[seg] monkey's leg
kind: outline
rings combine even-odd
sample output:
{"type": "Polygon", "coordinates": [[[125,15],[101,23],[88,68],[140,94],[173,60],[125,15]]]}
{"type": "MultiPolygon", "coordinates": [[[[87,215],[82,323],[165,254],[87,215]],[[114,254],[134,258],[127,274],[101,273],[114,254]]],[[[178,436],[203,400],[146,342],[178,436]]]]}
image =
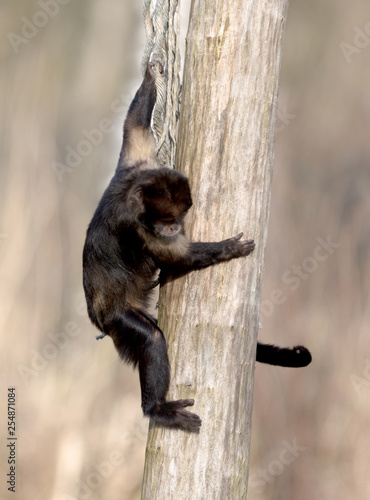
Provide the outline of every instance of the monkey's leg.
{"type": "Polygon", "coordinates": [[[189,430],[196,430],[202,423],[198,416],[183,409],[194,404],[193,400],[166,401],[165,397],[168,389],[170,377],[170,369],[166,347],[166,342],[162,332],[148,316],[138,310],[131,309],[122,314],[119,321],[115,320],[115,327],[110,332],[117,349],[124,360],[138,364],[142,396],[142,408],[145,415],[150,417],[161,425],[177,427],[189,430]]]}

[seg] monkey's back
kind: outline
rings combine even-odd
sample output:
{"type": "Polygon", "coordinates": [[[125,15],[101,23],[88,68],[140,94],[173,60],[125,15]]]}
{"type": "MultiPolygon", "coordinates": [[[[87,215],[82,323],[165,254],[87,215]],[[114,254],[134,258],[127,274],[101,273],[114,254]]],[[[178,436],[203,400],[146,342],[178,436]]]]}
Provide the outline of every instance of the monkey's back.
{"type": "MultiPolygon", "coordinates": [[[[112,181],[103,196],[88,227],[83,253],[83,282],[90,319],[101,331],[105,331],[106,325],[126,308],[131,307],[146,309],[148,297],[152,288],[157,266],[153,259],[147,252],[143,243],[129,219],[129,217],[125,218],[124,213],[117,221],[117,204],[114,199],[115,191],[118,186],[112,181]]],[[[120,203],[125,200],[121,198],[120,203]]]]}

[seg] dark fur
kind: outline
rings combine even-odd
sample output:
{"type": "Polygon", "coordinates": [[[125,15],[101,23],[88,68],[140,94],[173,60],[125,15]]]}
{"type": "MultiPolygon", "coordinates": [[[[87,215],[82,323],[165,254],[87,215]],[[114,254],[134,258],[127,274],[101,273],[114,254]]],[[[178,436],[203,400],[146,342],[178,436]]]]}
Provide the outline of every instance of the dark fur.
{"type": "MultiPolygon", "coordinates": [[[[83,255],[83,278],[89,316],[99,330],[112,338],[121,358],[139,368],[143,412],[160,424],[174,426],[192,430],[201,426],[201,418],[183,408],[193,405],[193,400],[166,401],[165,397],[169,386],[170,372],[165,339],[156,322],[146,311],[149,294],[155,284],[155,276],[158,269],[177,275],[247,255],[255,249],[253,240],[241,241],[242,233],[224,241],[212,243],[191,243],[184,235],[183,220],[192,203],[188,179],[173,169],[160,168],[156,161],[150,122],[156,94],[152,70],[149,65],[143,81],[129,109],[124,128],[124,139],[117,170],[102,198],[88,228],[83,255]]],[[[257,361],[288,366],[304,366],[312,360],[306,348],[283,349],[258,343],[257,361]]]]}

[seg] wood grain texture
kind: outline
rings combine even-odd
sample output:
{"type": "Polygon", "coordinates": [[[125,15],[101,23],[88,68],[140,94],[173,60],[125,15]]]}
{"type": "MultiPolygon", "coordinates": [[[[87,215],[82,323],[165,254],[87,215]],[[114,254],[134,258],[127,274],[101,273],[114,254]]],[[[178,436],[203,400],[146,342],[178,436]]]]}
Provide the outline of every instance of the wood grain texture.
{"type": "Polygon", "coordinates": [[[246,499],[247,488],[255,357],[264,257],[267,233],[279,75],[287,0],[193,0],[187,42],[177,168],[189,177],[194,203],[187,220],[187,234],[195,241],[217,241],[244,232],[244,238],[254,238],[257,245],[253,255],[201,271],[167,284],[161,291],[159,315],[160,325],[167,339],[171,368],[171,383],[168,399],[195,398],[195,405],[191,410],[201,416],[203,423],[198,435],[150,425],[142,494],[143,500],[183,499],[190,500],[229,500],[246,499]]]}

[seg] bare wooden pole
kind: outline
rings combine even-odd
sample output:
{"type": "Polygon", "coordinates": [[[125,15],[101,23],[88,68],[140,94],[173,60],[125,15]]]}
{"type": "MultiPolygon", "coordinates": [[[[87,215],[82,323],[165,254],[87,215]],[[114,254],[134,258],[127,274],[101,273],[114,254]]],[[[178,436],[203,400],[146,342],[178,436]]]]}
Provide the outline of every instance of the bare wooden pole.
{"type": "Polygon", "coordinates": [[[187,42],[177,168],[189,177],[192,189],[194,205],[188,217],[188,234],[195,241],[217,241],[244,231],[245,238],[254,238],[257,245],[253,255],[192,274],[168,284],[162,289],[160,305],[160,324],[167,338],[172,378],[168,399],[195,398],[194,410],[204,421],[198,435],[157,427],[151,424],[148,440],[142,496],[142,500],[159,500],[175,498],[179,500],[232,500],[245,499],[247,490],[256,340],[257,336],[264,256],[267,233],[279,75],[288,0],[193,0],[187,42]]]}

